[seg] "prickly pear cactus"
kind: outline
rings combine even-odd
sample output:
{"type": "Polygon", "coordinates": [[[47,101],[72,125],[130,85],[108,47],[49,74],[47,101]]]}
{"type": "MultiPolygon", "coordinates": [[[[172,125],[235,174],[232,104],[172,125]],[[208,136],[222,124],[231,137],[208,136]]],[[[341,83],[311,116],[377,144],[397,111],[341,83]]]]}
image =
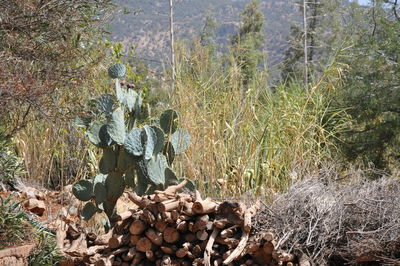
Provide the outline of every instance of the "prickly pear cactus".
{"type": "Polygon", "coordinates": [[[126,72],[126,68],[124,64],[118,63],[115,64],[109,67],[108,72],[108,73],[111,78],[115,78],[119,79],[124,77],[126,72]]]}
{"type": "MultiPolygon", "coordinates": [[[[180,182],[172,169],[172,164],[175,156],[183,152],[188,148],[190,141],[189,132],[179,127],[179,116],[175,111],[170,109],[163,112],[158,120],[152,120],[160,122],[149,125],[136,126],[142,102],[140,91],[124,81],[117,80],[125,75],[126,67],[122,64],[118,63],[111,66],[108,71],[110,77],[115,79],[115,95],[105,94],[95,100],[91,101],[91,115],[76,119],[77,125],[86,129],[86,134],[91,143],[104,151],[99,163],[99,169],[100,173],[91,180],[80,180],[73,185],[73,193],[79,200],[87,202],[81,212],[81,219],[89,220],[95,213],[104,211],[111,222],[113,221],[114,207],[118,199],[126,189],[131,189],[139,195],[152,193],[157,189],[163,189],[167,186],[180,182]]],[[[189,182],[188,188],[193,188],[193,184],[189,182]]]]}

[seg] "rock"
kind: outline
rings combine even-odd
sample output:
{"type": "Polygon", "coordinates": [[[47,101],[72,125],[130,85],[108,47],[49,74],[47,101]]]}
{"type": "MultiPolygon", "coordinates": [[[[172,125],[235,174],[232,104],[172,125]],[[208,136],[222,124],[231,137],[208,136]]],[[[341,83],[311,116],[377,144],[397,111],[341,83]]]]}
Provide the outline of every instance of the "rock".
{"type": "Polygon", "coordinates": [[[29,211],[41,217],[46,210],[46,206],[43,200],[38,200],[35,198],[30,198],[29,200],[24,203],[24,207],[29,211]]]}

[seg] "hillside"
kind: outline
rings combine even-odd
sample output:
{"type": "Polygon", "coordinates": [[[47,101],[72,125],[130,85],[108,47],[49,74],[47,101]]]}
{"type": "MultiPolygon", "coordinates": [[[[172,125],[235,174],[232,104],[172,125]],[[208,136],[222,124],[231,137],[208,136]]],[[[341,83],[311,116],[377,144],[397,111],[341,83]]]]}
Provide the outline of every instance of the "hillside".
{"type": "MultiPolygon", "coordinates": [[[[135,1],[127,0],[117,0],[116,3],[120,6],[111,25],[112,40],[123,42],[127,48],[133,44],[136,46],[136,54],[140,57],[153,60],[163,61],[167,60],[168,50],[169,34],[168,1],[163,1],[157,0],[153,1],[139,0],[135,1]],[[127,9],[130,13],[124,14],[127,9]]],[[[222,44],[226,42],[227,38],[237,29],[240,21],[240,14],[249,0],[207,0],[203,1],[193,0],[183,0],[175,2],[175,30],[178,39],[189,39],[198,34],[202,30],[206,17],[210,15],[215,18],[218,25],[217,34],[218,42],[222,44]]],[[[265,29],[266,43],[264,48],[268,53],[269,57],[268,60],[270,64],[275,64],[280,61],[282,53],[286,45],[286,39],[289,31],[290,23],[294,21],[298,15],[297,7],[292,3],[289,4],[285,1],[263,0],[260,4],[266,20],[265,29]]]]}

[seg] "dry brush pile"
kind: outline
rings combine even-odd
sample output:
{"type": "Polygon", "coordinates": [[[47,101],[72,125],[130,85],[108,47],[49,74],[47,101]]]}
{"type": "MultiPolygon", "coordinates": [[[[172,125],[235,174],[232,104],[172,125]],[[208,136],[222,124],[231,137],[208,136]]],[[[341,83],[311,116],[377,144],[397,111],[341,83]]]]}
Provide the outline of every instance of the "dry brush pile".
{"type": "Polygon", "coordinates": [[[373,181],[367,179],[363,171],[351,172],[351,181],[342,183],[328,180],[327,176],[332,177],[333,172],[323,173],[318,177],[305,180],[293,186],[285,193],[277,196],[258,213],[256,228],[261,231],[266,230],[272,230],[279,240],[277,247],[297,255],[307,256],[309,261],[316,265],[369,265],[400,265],[400,182],[398,177],[382,177],[373,181]]]}

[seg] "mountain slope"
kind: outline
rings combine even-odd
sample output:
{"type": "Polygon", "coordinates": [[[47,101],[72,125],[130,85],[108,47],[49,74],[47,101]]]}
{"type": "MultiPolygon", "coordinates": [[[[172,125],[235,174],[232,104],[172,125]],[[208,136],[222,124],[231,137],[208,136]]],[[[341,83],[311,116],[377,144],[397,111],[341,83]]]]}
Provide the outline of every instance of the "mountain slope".
{"type": "MultiPolygon", "coordinates": [[[[140,57],[158,61],[168,62],[169,46],[169,19],[168,15],[169,9],[169,1],[165,0],[138,0],[134,1],[130,0],[115,0],[121,9],[115,16],[113,23],[111,24],[112,40],[123,42],[126,47],[135,45],[137,57],[140,57]],[[123,14],[123,9],[130,10],[130,14],[123,14]]],[[[213,16],[219,26],[217,30],[218,38],[219,42],[225,42],[235,31],[239,25],[240,21],[240,14],[249,0],[182,0],[175,2],[174,10],[175,30],[178,39],[189,39],[200,33],[204,25],[206,17],[209,15],[213,16]]],[[[298,19],[298,8],[291,2],[279,0],[264,0],[260,2],[260,6],[265,17],[266,23],[265,32],[266,40],[264,48],[268,53],[268,60],[270,64],[275,64],[281,60],[282,53],[286,46],[286,40],[289,33],[290,24],[294,21],[298,19]]]]}

